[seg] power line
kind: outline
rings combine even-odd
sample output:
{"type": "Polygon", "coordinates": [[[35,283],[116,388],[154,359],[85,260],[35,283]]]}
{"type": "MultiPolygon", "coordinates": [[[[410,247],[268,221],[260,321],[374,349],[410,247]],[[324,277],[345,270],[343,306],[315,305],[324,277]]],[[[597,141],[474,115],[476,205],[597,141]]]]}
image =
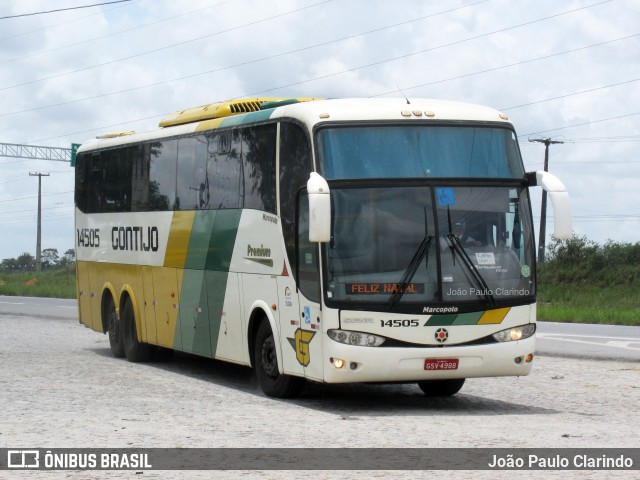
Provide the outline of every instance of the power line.
{"type": "MultiPolygon", "coordinates": [[[[9,199],[0,199],[0,203],[6,203],[16,201],[24,200],[28,199],[37,198],[37,196],[26,196],[24,197],[17,197],[9,199]]],[[[54,196],[59,195],[73,193],[75,192],[73,190],[71,191],[60,192],[41,195],[44,197],[54,196]]]]}
{"type": "MultiPolygon", "coordinates": [[[[89,70],[103,66],[134,58],[190,43],[224,33],[248,26],[260,23],[292,13],[334,1],[332,0],[324,0],[324,1],[260,20],[207,35],[176,43],[170,45],[103,63],[63,73],[10,86],[0,88],[0,92],[6,90],[36,83],[43,81],[89,70]]],[[[403,55],[357,67],[325,76],[312,79],[283,86],[277,88],[282,88],[295,85],[309,81],[326,78],[355,70],[380,64],[424,53],[438,49],[467,42],[499,33],[503,33],[507,31],[541,22],[547,20],[570,14],[596,6],[611,2],[612,0],[604,0],[604,1],[530,21],[454,42],[447,44],[403,55]]],[[[375,95],[373,96],[380,96],[389,93],[396,93],[396,91],[375,95]]],[[[267,92],[275,89],[265,90],[257,93],[267,92]]]]}
{"type": "Polygon", "coordinates": [[[202,36],[143,52],[102,63],[93,65],[78,69],[18,84],[0,88],[0,92],[23,86],[29,85],[86,71],[127,60],[154,53],[179,46],[181,46],[218,35],[269,21],[278,18],[305,10],[331,2],[334,0],[324,0],[317,3],[298,8],[293,10],[255,21],[202,36]]]}
{"type": "MultiPolygon", "coordinates": [[[[522,61],[496,67],[480,71],[439,80],[417,85],[407,87],[403,87],[403,90],[409,90],[438,84],[474,76],[520,65],[571,53],[620,41],[640,36],[640,33],[635,34],[589,45],[573,49],[567,50],[522,61]]],[[[376,65],[383,62],[377,62],[377,63],[343,71],[335,74],[328,75],[319,78],[326,78],[335,75],[348,72],[369,66],[376,65]]],[[[397,93],[397,90],[371,95],[370,97],[376,97],[390,94],[397,93]]],[[[443,46],[454,45],[461,42],[454,42],[443,46]]],[[[434,47],[432,50],[439,47],[434,47]]],[[[479,37],[474,37],[474,39],[479,37]]]]}
{"type": "MultiPolygon", "coordinates": [[[[26,209],[24,210],[1,211],[0,210],[0,215],[5,215],[19,213],[30,213],[34,210],[30,209],[26,209]]],[[[42,210],[53,210],[72,209],[72,206],[66,206],[62,205],[64,206],[44,207],[43,206],[42,210]]],[[[17,217],[4,218],[4,220],[10,220],[22,218],[25,216],[21,215],[17,217]]]]}
{"type": "Polygon", "coordinates": [[[35,12],[31,13],[0,17],[0,20],[31,16],[39,15],[44,14],[55,13],[64,11],[75,10],[94,7],[122,3],[129,2],[132,0],[113,0],[115,1],[106,2],[95,4],[65,8],[46,11],[35,12]]]}
{"type": "MultiPolygon", "coordinates": [[[[209,6],[193,10],[174,16],[162,18],[159,20],[140,25],[127,29],[101,36],[61,46],[53,49],[45,50],[22,56],[0,61],[0,65],[11,62],[46,54],[89,43],[108,38],[125,33],[130,32],[175,19],[225,4],[236,0],[227,0],[209,6]]],[[[0,39],[1,41],[5,39],[0,39]]]]}
{"type": "MultiPolygon", "coordinates": [[[[52,24],[36,29],[5,37],[0,38],[0,42],[28,35],[50,29],[59,26],[77,22],[94,16],[101,15],[105,12],[111,12],[118,9],[125,7],[124,5],[120,5],[115,7],[98,12],[64,21],[52,24]]],[[[145,0],[131,0],[135,2],[143,1],[145,0]]]]}
{"type": "Polygon", "coordinates": [[[569,125],[561,127],[534,132],[528,133],[521,136],[524,136],[536,135],[540,134],[554,131],[582,126],[613,120],[630,117],[633,116],[640,115],[640,112],[634,112],[636,113],[631,113],[603,119],[589,121],[577,124],[569,125]]]}
{"type": "Polygon", "coordinates": [[[129,92],[179,81],[193,78],[200,76],[240,67],[312,49],[344,41],[390,29],[459,10],[487,2],[488,0],[482,0],[477,2],[446,10],[401,22],[367,31],[358,33],[292,50],[226,66],[211,70],[196,73],[167,80],[152,83],[126,89],[88,97],[17,111],[5,113],[0,113],[0,117],[7,116],[61,106],[129,92]]]}
{"type": "Polygon", "coordinates": [[[618,86],[640,81],[640,77],[635,79],[629,80],[613,84],[602,86],[580,91],[572,93],[546,99],[540,100],[514,106],[503,108],[498,108],[498,110],[503,111],[519,108],[536,104],[565,98],[586,93],[588,93],[604,89],[618,86]]]}
{"type": "MultiPolygon", "coordinates": [[[[323,79],[368,67],[377,65],[445,47],[468,41],[521,26],[530,24],[536,22],[528,22],[522,24],[473,37],[467,39],[438,46],[428,49],[387,59],[316,77],[259,91],[236,96],[236,98],[248,97],[265,93],[318,80],[323,79]]],[[[635,34],[577,48],[515,63],[492,68],[490,69],[449,78],[415,86],[404,88],[409,89],[440,83],[472,76],[514,66],[575,52],[640,36],[640,33],[635,34]]],[[[111,128],[147,120],[159,118],[167,114],[166,112],[160,114],[119,123],[66,134],[67,136],[83,134],[107,128],[111,128]]],[[[25,143],[40,142],[63,137],[63,135],[34,140],[25,143]]],[[[557,14],[550,17],[545,17],[535,21],[541,21],[547,19],[574,12],[574,10],[560,14],[557,14]]],[[[373,95],[371,97],[381,96],[391,93],[398,93],[394,91],[373,95]]],[[[120,93],[146,87],[137,87],[135,88],[115,93],[120,93]]],[[[213,71],[220,71],[231,67],[224,67],[213,71]]],[[[152,85],[156,85],[169,82],[159,82],[152,85]]],[[[254,62],[252,61],[241,64],[244,65],[254,62]]],[[[175,80],[185,79],[190,77],[183,77],[175,80]]],[[[583,7],[579,10],[589,7],[583,7]]],[[[64,103],[73,103],[76,101],[64,103]]]]}

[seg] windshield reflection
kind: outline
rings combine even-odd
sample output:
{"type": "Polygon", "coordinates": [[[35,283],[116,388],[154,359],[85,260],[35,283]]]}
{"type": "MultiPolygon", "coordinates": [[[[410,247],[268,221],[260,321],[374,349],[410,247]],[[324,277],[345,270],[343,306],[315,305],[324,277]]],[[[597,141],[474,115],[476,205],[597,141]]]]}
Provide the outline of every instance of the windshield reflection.
{"type": "Polygon", "coordinates": [[[404,186],[379,188],[332,188],[333,228],[332,242],[325,247],[327,271],[326,282],[327,301],[347,304],[379,304],[381,309],[440,304],[457,305],[468,303],[492,306],[502,300],[534,296],[535,285],[533,277],[533,238],[526,190],[522,186],[500,187],[470,186],[460,187],[404,186]]]}

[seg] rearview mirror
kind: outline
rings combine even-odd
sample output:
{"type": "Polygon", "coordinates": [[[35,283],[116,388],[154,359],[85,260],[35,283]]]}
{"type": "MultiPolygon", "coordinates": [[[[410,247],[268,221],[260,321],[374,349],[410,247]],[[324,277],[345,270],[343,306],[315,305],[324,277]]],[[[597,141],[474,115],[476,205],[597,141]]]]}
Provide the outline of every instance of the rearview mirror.
{"type": "Polygon", "coordinates": [[[543,171],[537,171],[535,174],[535,180],[532,175],[530,179],[535,181],[534,185],[540,185],[548,194],[553,207],[554,221],[554,236],[560,239],[569,239],[573,237],[572,218],[572,210],[569,195],[565,186],[559,178],[549,172],[543,171]]]}
{"type": "Polygon", "coordinates": [[[307,189],[309,201],[309,242],[329,242],[331,235],[331,207],[329,186],[325,179],[319,174],[312,172],[307,183],[307,189]]]}

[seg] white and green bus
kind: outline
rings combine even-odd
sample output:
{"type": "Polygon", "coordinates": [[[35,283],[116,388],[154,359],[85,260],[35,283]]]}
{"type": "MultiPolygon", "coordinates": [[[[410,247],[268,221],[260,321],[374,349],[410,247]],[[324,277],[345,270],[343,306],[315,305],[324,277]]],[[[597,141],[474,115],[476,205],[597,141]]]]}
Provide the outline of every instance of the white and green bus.
{"type": "Polygon", "coordinates": [[[75,202],[79,322],[108,336],[113,355],[136,362],[165,358],[174,350],[254,367],[261,389],[271,397],[292,397],[300,392],[305,380],[330,383],[363,382],[416,382],[427,395],[452,395],[459,391],[466,378],[528,375],[535,353],[536,303],[535,247],[529,188],[538,184],[548,191],[554,208],[556,236],[571,236],[571,208],[564,184],[547,172],[526,173],[513,127],[507,116],[487,107],[426,99],[258,99],[222,102],[179,112],[164,119],[157,130],[103,135],[84,143],[77,153],[75,202]]]}

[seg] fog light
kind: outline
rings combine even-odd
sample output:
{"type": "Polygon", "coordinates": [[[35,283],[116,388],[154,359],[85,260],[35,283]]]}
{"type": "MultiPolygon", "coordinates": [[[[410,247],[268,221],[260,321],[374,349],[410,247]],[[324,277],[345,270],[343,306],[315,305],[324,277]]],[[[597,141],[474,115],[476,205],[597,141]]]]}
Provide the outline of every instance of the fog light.
{"type": "Polygon", "coordinates": [[[522,363],[523,359],[523,357],[516,357],[514,360],[515,363],[518,364],[522,363]]]}
{"type": "Polygon", "coordinates": [[[334,359],[333,362],[333,366],[337,369],[339,369],[343,368],[345,364],[344,360],[340,359],[334,359]]]}
{"type": "Polygon", "coordinates": [[[351,362],[350,365],[350,369],[352,370],[356,370],[358,366],[359,365],[355,362],[351,362]]]}

